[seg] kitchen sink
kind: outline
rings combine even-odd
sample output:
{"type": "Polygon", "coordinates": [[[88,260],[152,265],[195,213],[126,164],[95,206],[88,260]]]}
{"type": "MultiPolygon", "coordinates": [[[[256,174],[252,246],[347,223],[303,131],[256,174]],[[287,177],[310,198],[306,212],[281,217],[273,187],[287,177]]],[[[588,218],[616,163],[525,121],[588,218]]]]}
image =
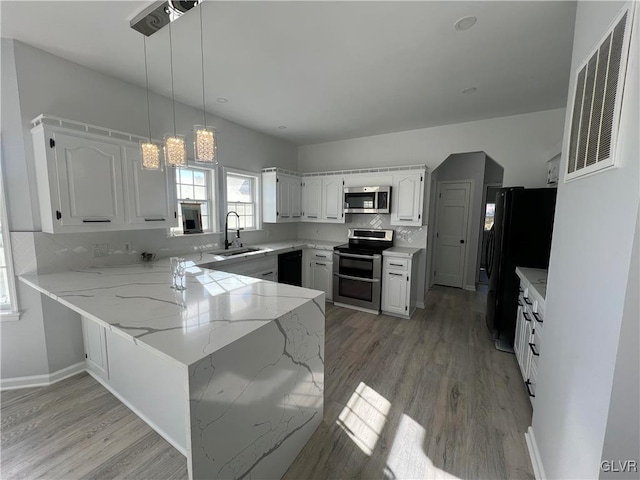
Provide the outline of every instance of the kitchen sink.
{"type": "Polygon", "coordinates": [[[260,251],[261,250],[257,248],[247,247],[248,248],[243,248],[236,250],[231,251],[227,251],[220,253],[215,253],[215,255],[226,257],[228,257],[254,252],[260,251]]]}

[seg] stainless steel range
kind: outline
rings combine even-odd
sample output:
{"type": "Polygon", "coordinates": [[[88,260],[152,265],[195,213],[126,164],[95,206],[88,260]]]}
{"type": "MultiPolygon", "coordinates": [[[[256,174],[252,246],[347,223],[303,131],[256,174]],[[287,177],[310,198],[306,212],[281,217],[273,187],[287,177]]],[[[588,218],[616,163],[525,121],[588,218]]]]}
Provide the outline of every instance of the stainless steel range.
{"type": "Polygon", "coordinates": [[[383,230],[349,229],[348,234],[349,243],[334,247],[333,276],[333,299],[335,305],[353,308],[376,314],[380,314],[381,299],[382,251],[393,246],[394,230],[383,230]]]}

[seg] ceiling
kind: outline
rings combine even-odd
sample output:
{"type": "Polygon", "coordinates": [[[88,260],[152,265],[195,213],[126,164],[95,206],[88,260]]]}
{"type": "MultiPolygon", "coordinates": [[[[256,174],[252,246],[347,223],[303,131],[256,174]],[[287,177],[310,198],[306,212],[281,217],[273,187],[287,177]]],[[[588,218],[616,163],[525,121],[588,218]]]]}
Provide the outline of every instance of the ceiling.
{"type": "MultiPolygon", "coordinates": [[[[302,145],[558,108],[566,105],[576,2],[486,2],[482,1],[460,2],[230,2],[206,1],[203,5],[205,72],[207,111],[246,126],[302,145]],[[475,26],[465,32],[454,29],[455,20],[470,15],[478,17],[475,26]],[[476,93],[461,93],[468,87],[476,87],[476,93]],[[218,96],[228,99],[228,103],[217,103],[218,96]]],[[[144,87],[143,36],[129,27],[129,21],[152,2],[126,1],[19,2],[1,1],[1,33],[67,59],[144,87]]],[[[173,23],[175,99],[201,109],[202,105],[199,11],[197,7],[173,23]]],[[[147,39],[151,90],[170,97],[169,33],[167,27],[147,39]]]]}

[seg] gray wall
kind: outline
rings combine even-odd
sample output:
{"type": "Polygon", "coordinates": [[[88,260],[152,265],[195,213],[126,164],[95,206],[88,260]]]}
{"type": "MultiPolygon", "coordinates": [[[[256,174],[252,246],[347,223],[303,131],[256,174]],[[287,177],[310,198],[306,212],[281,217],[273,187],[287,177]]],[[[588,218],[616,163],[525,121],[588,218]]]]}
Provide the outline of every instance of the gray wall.
{"type": "MultiPolygon", "coordinates": [[[[638,369],[640,362],[640,348],[638,340],[640,339],[640,300],[638,294],[640,290],[640,208],[637,219],[624,308],[611,397],[602,456],[602,460],[615,461],[635,460],[637,467],[640,468],[640,377],[638,369]]],[[[628,470],[623,473],[601,472],[600,479],[635,479],[639,477],[638,471],[628,470]]]]}
{"type": "MultiPolygon", "coordinates": [[[[541,350],[539,374],[533,418],[533,431],[547,478],[598,478],[610,409],[614,406],[611,402],[614,371],[624,366],[617,364],[624,303],[628,289],[629,275],[640,194],[639,91],[638,59],[640,55],[638,40],[640,14],[636,16],[633,41],[630,54],[632,70],[629,74],[625,89],[619,127],[620,134],[616,152],[620,166],[567,183],[559,182],[547,288],[544,339],[541,350]]],[[[568,99],[571,106],[575,89],[576,69],[598,43],[623,4],[619,2],[578,2],[568,99]]],[[[634,419],[638,407],[637,402],[632,410],[616,412],[622,418],[634,419]]],[[[560,165],[561,173],[567,170],[567,152],[563,149],[560,165]]],[[[565,145],[569,135],[570,115],[568,111],[565,123],[565,145]]],[[[625,355],[621,362],[631,361],[625,355]]],[[[615,457],[617,452],[607,451],[615,457]]]]}
{"type": "MultiPolygon", "coordinates": [[[[10,230],[34,245],[29,258],[20,260],[31,268],[37,263],[45,272],[82,266],[132,262],[131,258],[121,254],[124,242],[131,242],[136,253],[148,249],[165,255],[219,246],[221,237],[219,233],[185,238],[167,238],[165,230],[129,232],[111,232],[107,234],[66,234],[52,235],[39,233],[40,227],[30,121],[38,115],[43,113],[144,136],[148,134],[145,90],[16,41],[2,39],[2,103],[1,107],[2,137],[2,159],[5,179],[10,230]],[[110,243],[109,257],[94,259],[80,248],[97,241],[110,243]]],[[[23,313],[19,321],[1,323],[0,379],[51,373],[83,359],[78,316],[18,282],[19,308],[23,313]]],[[[298,148],[294,145],[208,114],[208,122],[219,131],[219,158],[222,165],[257,172],[264,167],[277,166],[296,170],[298,163],[298,148]]],[[[151,93],[152,132],[156,139],[173,129],[170,99],[151,93]]],[[[264,230],[242,234],[246,242],[253,243],[295,237],[297,233],[296,226],[270,225],[264,230]]],[[[176,103],[177,130],[186,133],[202,121],[202,113],[199,109],[176,103]]],[[[17,268],[17,273],[28,273],[17,268]]]]}

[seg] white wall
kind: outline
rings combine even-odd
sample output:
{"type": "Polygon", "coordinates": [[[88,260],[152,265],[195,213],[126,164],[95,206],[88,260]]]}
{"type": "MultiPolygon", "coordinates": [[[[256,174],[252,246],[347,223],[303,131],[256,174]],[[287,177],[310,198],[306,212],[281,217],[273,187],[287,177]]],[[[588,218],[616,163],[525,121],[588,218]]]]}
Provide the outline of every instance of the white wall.
{"type": "MultiPolygon", "coordinates": [[[[559,184],[547,289],[544,340],[541,348],[540,367],[533,418],[533,429],[546,475],[550,478],[595,478],[599,476],[599,467],[605,435],[630,266],[637,210],[640,197],[639,97],[638,66],[639,59],[637,15],[631,55],[632,67],[626,87],[620,124],[619,151],[620,167],[572,182],[559,184]]],[[[572,104],[576,68],[600,39],[621,6],[620,2],[578,2],[568,103],[572,104]]],[[[563,152],[560,167],[561,172],[566,170],[568,156],[563,152]]],[[[565,121],[565,143],[569,130],[570,118],[567,114],[565,121]]]]}
{"type": "Polygon", "coordinates": [[[321,171],[380,166],[426,164],[430,170],[434,169],[451,154],[483,151],[504,167],[504,186],[543,187],[546,182],[546,162],[560,151],[564,126],[565,108],[553,110],[430,128],[393,133],[299,147],[299,167],[302,172],[321,171]]]}
{"type": "MultiPolygon", "coordinates": [[[[140,251],[152,251],[165,256],[206,248],[215,248],[221,244],[221,236],[217,234],[167,239],[165,230],[129,232],[111,232],[107,234],[66,234],[54,235],[39,233],[40,227],[30,121],[41,113],[48,114],[144,136],[148,134],[145,90],[16,41],[2,39],[2,158],[5,177],[10,231],[23,235],[15,247],[30,244],[34,247],[21,263],[33,269],[36,264],[44,272],[94,265],[136,262],[140,251]],[[94,259],[91,254],[91,243],[109,243],[110,256],[94,259]],[[131,242],[135,251],[133,255],[124,255],[122,249],[124,242],[131,242]]],[[[75,325],[79,325],[77,317],[58,308],[38,294],[19,285],[20,309],[24,312],[20,321],[0,323],[2,341],[0,378],[9,378],[50,373],[82,359],[81,337],[72,334],[75,325]],[[60,330],[49,328],[56,323],[60,330]]],[[[219,158],[222,165],[257,172],[264,167],[276,166],[297,170],[297,146],[208,114],[208,122],[219,131],[219,158]]],[[[152,131],[156,139],[173,128],[170,99],[151,93],[152,131]]],[[[268,225],[262,232],[244,232],[243,239],[249,243],[254,243],[296,237],[296,225],[268,225]]],[[[177,103],[177,131],[190,132],[194,124],[202,124],[202,111],[177,103]]]]}

